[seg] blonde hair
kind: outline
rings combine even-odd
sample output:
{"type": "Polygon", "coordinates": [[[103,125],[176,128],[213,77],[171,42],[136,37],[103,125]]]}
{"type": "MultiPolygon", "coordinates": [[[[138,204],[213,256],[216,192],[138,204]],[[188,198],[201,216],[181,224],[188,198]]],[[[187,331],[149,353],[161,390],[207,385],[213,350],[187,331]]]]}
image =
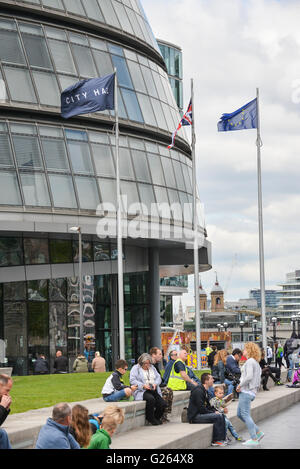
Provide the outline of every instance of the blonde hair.
{"type": "Polygon", "coordinates": [[[113,416],[105,415],[107,416],[104,416],[101,424],[101,428],[102,428],[108,432],[110,432],[114,431],[117,427],[118,424],[113,416]]]}
{"type": "Polygon", "coordinates": [[[123,423],[125,418],[124,415],[125,414],[124,410],[120,408],[116,405],[110,405],[106,407],[103,413],[103,418],[106,417],[111,417],[115,420],[117,424],[121,424],[123,423]]]}
{"type": "Polygon", "coordinates": [[[224,364],[225,366],[226,362],[226,359],[228,355],[228,354],[227,350],[223,349],[217,352],[214,358],[214,365],[217,365],[219,361],[222,361],[224,364]]]}
{"type": "Polygon", "coordinates": [[[224,392],[225,388],[224,385],[218,385],[214,386],[214,392],[217,392],[215,391],[219,390],[223,392],[224,392]]]}
{"type": "Polygon", "coordinates": [[[244,350],[245,348],[248,354],[248,358],[254,358],[258,363],[261,359],[261,351],[258,345],[252,342],[247,342],[244,346],[244,350]]]}

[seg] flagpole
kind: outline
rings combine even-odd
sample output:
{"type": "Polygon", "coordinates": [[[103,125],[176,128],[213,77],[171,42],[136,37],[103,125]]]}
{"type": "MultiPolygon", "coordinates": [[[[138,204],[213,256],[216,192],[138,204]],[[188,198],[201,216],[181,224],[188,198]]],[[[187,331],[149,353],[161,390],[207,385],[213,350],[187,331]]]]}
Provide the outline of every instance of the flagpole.
{"type": "Polygon", "coordinates": [[[256,88],[257,106],[257,138],[256,142],[257,150],[257,167],[258,189],[258,210],[259,232],[259,252],[260,274],[261,305],[261,312],[262,334],[262,344],[265,351],[267,347],[266,324],[265,297],[265,280],[264,257],[263,225],[262,195],[261,165],[261,149],[262,143],[260,133],[260,124],[259,101],[259,88],[256,88]]]}
{"type": "Polygon", "coordinates": [[[195,118],[194,95],[194,88],[193,79],[191,79],[191,90],[192,112],[192,160],[193,182],[193,218],[194,240],[194,285],[195,307],[196,342],[197,364],[197,369],[200,370],[201,368],[201,340],[200,317],[199,292],[199,265],[198,242],[198,231],[197,208],[197,184],[196,157],[195,146],[196,142],[195,127],[195,118]]]}
{"type": "Polygon", "coordinates": [[[119,148],[119,126],[118,103],[118,97],[117,74],[116,68],[114,69],[115,77],[115,88],[114,92],[115,102],[115,140],[116,162],[116,180],[117,202],[117,231],[118,275],[118,305],[119,327],[119,358],[125,359],[125,343],[124,320],[124,302],[123,279],[123,260],[122,237],[121,203],[120,180],[119,148]]]}

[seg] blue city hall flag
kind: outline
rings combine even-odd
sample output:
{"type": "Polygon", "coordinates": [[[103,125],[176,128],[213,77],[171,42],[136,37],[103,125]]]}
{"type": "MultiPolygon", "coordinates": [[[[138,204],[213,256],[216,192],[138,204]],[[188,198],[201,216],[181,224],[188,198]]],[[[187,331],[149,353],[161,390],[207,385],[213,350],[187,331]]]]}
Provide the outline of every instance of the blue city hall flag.
{"type": "Polygon", "coordinates": [[[229,114],[224,113],[221,117],[221,119],[218,123],[218,131],[229,131],[246,129],[257,128],[257,98],[256,98],[237,110],[229,114]]]}
{"type": "Polygon", "coordinates": [[[97,111],[110,110],[114,110],[114,86],[115,74],[91,79],[82,80],[72,85],[62,92],[61,97],[61,114],[63,118],[67,119],[73,116],[83,114],[92,113],[97,111]]]}

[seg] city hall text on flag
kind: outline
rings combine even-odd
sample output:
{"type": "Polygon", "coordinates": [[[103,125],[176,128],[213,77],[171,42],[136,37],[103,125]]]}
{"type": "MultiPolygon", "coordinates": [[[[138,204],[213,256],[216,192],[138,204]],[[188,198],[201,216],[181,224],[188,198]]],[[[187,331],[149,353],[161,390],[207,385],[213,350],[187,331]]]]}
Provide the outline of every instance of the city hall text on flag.
{"type": "Polygon", "coordinates": [[[244,106],[233,112],[229,114],[225,113],[221,116],[220,120],[218,123],[218,131],[230,131],[246,129],[257,128],[257,97],[244,106]]]}
{"type": "Polygon", "coordinates": [[[73,116],[105,110],[114,110],[114,102],[115,74],[112,74],[101,77],[79,81],[62,92],[61,97],[61,114],[63,118],[67,119],[73,116]]]}

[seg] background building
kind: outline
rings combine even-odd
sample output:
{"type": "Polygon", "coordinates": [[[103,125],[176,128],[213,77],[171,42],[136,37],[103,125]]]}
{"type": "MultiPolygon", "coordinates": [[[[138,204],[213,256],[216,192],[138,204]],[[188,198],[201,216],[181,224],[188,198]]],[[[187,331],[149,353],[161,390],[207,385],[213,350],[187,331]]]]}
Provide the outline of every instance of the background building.
{"type": "MultiPolygon", "coordinates": [[[[268,289],[270,290],[265,290],[265,304],[267,307],[276,308],[278,307],[279,299],[281,291],[277,290],[272,290],[268,289]]],[[[251,289],[249,293],[249,298],[251,298],[256,299],[258,308],[261,308],[261,290],[259,289],[251,289]]]]}
{"type": "Polygon", "coordinates": [[[162,40],[158,38],[158,44],[166,65],[170,83],[177,105],[181,113],[183,110],[183,78],[182,55],[182,51],[180,47],[162,40]]]}
{"type": "MultiPolygon", "coordinates": [[[[71,364],[79,350],[79,311],[78,238],[68,230],[73,226],[80,226],[83,234],[84,314],[85,340],[89,350],[99,349],[110,369],[118,356],[117,242],[114,235],[99,239],[97,235],[97,223],[105,217],[115,220],[114,206],[105,213],[96,211],[98,204],[105,202],[116,204],[114,112],[106,111],[65,120],[60,115],[60,92],[79,80],[110,74],[117,68],[120,123],[120,156],[121,190],[128,203],[122,206],[123,231],[133,219],[140,226],[140,238],[124,236],[124,286],[126,359],[135,359],[151,345],[160,345],[160,278],[193,273],[193,251],[184,249],[192,231],[192,163],[189,143],[181,135],[176,138],[176,148],[170,152],[167,147],[181,117],[169,83],[166,66],[139,0],[62,0],[0,1],[0,84],[5,93],[0,102],[0,337],[5,340],[8,364],[14,368],[14,374],[32,373],[32,360],[43,351],[52,364],[55,352],[59,347],[69,358],[71,364]],[[173,206],[168,215],[157,210],[150,219],[151,208],[159,202],[173,206]],[[143,210],[137,213],[130,204],[143,203],[143,210]]],[[[203,227],[198,226],[200,272],[211,268],[210,244],[203,227]]]]}
{"type": "Polygon", "coordinates": [[[278,286],[282,286],[282,289],[280,292],[279,301],[277,312],[277,316],[281,323],[290,322],[292,316],[296,314],[300,311],[300,270],[296,270],[286,274],[286,281],[278,286]]]}

